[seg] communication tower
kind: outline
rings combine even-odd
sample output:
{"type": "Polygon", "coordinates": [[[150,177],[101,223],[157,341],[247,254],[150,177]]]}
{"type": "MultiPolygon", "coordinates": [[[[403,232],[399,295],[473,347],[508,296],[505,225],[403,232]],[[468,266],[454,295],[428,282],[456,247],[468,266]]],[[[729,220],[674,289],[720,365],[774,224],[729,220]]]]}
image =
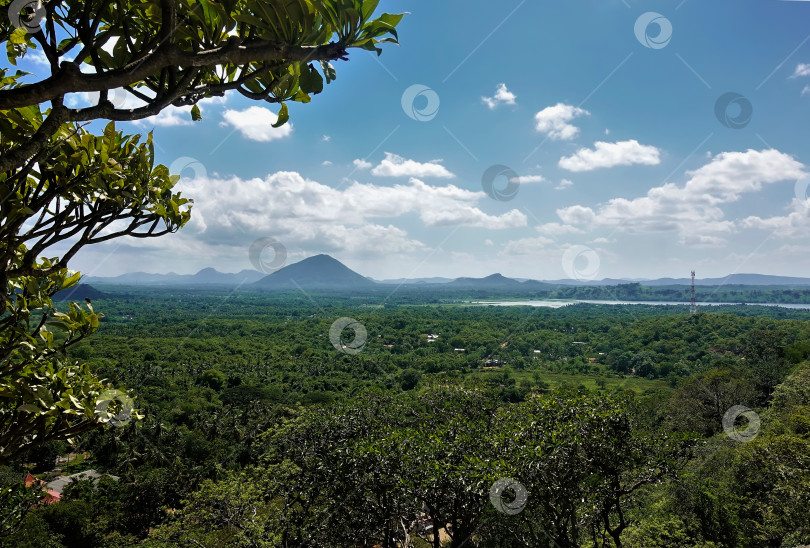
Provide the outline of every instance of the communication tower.
{"type": "Polygon", "coordinates": [[[695,272],[693,269],[691,272],[691,277],[692,281],[691,286],[691,292],[690,311],[690,315],[696,315],[696,309],[695,286],[695,272]]]}

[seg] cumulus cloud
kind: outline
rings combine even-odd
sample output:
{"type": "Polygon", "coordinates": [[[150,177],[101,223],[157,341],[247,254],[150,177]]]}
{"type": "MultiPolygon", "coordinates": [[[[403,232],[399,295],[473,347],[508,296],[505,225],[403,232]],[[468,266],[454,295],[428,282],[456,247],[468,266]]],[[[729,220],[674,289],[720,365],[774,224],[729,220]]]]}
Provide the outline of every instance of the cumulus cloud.
{"type": "Polygon", "coordinates": [[[353,165],[362,170],[369,169],[371,168],[373,164],[372,163],[362,159],[356,159],[353,161],[353,165]]]}
{"type": "Polygon", "coordinates": [[[168,107],[155,116],[137,121],[136,124],[143,126],[169,127],[190,126],[196,123],[192,120],[191,113],[192,106],[184,106],[182,107],[168,107]]]}
{"type": "Polygon", "coordinates": [[[560,159],[559,166],[564,169],[575,172],[590,171],[596,169],[637,164],[650,165],[656,165],[660,163],[660,150],[654,146],[640,145],[636,139],[611,143],[598,141],[594,145],[594,149],[582,148],[572,155],[560,159]]]}
{"type": "Polygon", "coordinates": [[[425,177],[448,178],[453,178],[456,176],[449,171],[437,161],[422,163],[410,159],[406,159],[393,153],[386,152],[385,157],[380,164],[373,168],[371,174],[382,177],[414,177],[421,178],[425,177]]]}
{"type": "Polygon", "coordinates": [[[519,183],[539,183],[546,182],[546,178],[541,175],[523,175],[519,177],[519,183]]]}
{"type": "Polygon", "coordinates": [[[507,255],[530,256],[535,256],[548,252],[548,246],[554,243],[554,240],[543,236],[519,239],[508,242],[503,249],[503,254],[507,255]]]}
{"type": "Polygon", "coordinates": [[[563,178],[560,182],[555,188],[555,190],[560,190],[573,186],[573,182],[571,180],[563,178]]]}
{"type": "Polygon", "coordinates": [[[576,137],[579,132],[579,128],[569,123],[577,117],[590,114],[589,112],[581,108],[561,103],[546,108],[538,112],[535,116],[535,127],[538,132],[547,134],[550,139],[555,140],[570,140],[576,137]]]}
{"type": "Polygon", "coordinates": [[[537,231],[541,234],[552,235],[550,236],[573,234],[581,234],[585,231],[575,226],[553,222],[551,223],[547,223],[537,227],[537,231]]]}
{"type": "Polygon", "coordinates": [[[805,238],[810,228],[810,200],[794,198],[788,207],[788,213],[783,216],[776,216],[767,218],[763,218],[756,216],[750,216],[740,221],[741,228],[751,228],[771,231],[776,235],[781,237],[796,238],[805,238]]]}
{"type": "MultiPolygon", "coordinates": [[[[727,152],[716,155],[708,164],[687,173],[689,180],[682,186],[670,183],[651,188],[645,196],[632,199],[615,198],[595,209],[580,204],[556,210],[563,223],[586,228],[606,227],[632,233],[675,231],[679,235],[681,243],[701,245],[719,245],[725,242],[724,236],[735,232],[738,228],[734,221],[726,219],[720,205],[735,202],[744,194],[758,192],[766,184],[799,179],[803,174],[803,165],[788,155],[773,149],[759,151],[727,152]]],[[[749,217],[743,224],[750,227],[771,228],[793,222],[784,218],[766,220],[749,217]]]]}
{"type": "Polygon", "coordinates": [[[258,237],[271,234],[289,248],[317,249],[326,252],[342,252],[357,255],[385,252],[406,254],[429,249],[427,245],[410,237],[396,219],[405,215],[416,215],[424,225],[431,227],[459,225],[492,229],[504,229],[527,226],[527,217],[516,209],[499,215],[489,215],[478,208],[478,202],[486,199],[486,193],[466,190],[455,186],[433,186],[413,177],[406,183],[387,186],[354,182],[344,188],[336,189],[304,177],[296,172],[277,172],[262,178],[249,179],[210,177],[182,180],[180,184],[183,194],[195,200],[191,222],[178,236],[211,245],[233,245],[244,240],[246,234],[258,237]]]}
{"type": "Polygon", "coordinates": [[[806,76],[810,76],[810,64],[799,63],[797,66],[792,76],[793,78],[806,76]]]}
{"type": "Polygon", "coordinates": [[[502,104],[515,105],[516,95],[508,90],[505,83],[500,83],[497,87],[493,97],[482,97],[482,101],[491,110],[502,104]]]}
{"type": "Polygon", "coordinates": [[[271,127],[278,121],[278,115],[266,108],[257,106],[252,106],[242,111],[229,109],[223,113],[223,126],[230,126],[237,130],[247,139],[260,142],[268,142],[287,137],[293,132],[293,125],[289,122],[278,128],[271,127]]]}

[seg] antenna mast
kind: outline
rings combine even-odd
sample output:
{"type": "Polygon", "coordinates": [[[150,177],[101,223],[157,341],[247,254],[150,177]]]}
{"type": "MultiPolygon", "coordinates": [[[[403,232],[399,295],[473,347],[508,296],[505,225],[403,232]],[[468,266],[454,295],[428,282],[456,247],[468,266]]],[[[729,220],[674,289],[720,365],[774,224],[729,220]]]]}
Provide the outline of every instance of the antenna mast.
{"type": "Polygon", "coordinates": [[[690,315],[695,315],[696,313],[695,285],[695,271],[691,270],[691,275],[692,280],[691,289],[690,315]]]}

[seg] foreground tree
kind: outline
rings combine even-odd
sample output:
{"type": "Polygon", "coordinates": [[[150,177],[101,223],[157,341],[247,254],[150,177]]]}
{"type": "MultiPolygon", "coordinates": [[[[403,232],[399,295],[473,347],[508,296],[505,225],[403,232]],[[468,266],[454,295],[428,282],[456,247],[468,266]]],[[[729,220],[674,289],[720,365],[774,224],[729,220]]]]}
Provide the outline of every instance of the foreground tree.
{"type": "Polygon", "coordinates": [[[92,375],[87,366],[67,356],[69,348],[98,329],[100,315],[91,307],[70,303],[66,312],[57,311],[52,298],[57,292],[75,285],[81,277],[66,266],[82,247],[126,236],[148,238],[176,231],[188,221],[190,202],[172,189],[178,177],[154,161],[152,137],[125,136],[111,122],[98,137],[87,130],[86,123],[93,120],[132,121],[155,115],[168,106],[192,105],[192,118],[199,119],[198,101],[234,89],[248,98],[281,104],[278,125],[288,120],[287,101],[307,102],[336,76],[330,61],[346,58],[351,47],[378,51],[379,42],[397,42],[396,27],[402,16],[385,14],[372,20],[379,0],[157,0],[142,2],[87,0],[56,0],[45,3],[14,3],[0,11],[0,40],[6,44],[8,66],[0,67],[0,268],[2,299],[0,315],[0,465],[48,441],[69,438],[105,423],[118,424],[135,416],[129,396],[92,375]],[[38,78],[10,68],[31,49],[41,49],[50,68],[38,78]],[[65,106],[67,94],[97,91],[96,104],[78,109],[65,106]],[[114,88],[132,97],[140,106],[124,109],[110,101],[114,88]]]}

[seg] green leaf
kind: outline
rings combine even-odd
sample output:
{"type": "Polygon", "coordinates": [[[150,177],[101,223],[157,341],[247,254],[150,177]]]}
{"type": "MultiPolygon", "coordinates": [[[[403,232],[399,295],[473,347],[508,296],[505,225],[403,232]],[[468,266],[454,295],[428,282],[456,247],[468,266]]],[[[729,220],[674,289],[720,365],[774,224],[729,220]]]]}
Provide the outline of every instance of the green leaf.
{"type": "Polygon", "coordinates": [[[38,413],[42,410],[41,409],[35,405],[31,404],[24,404],[17,407],[18,411],[23,411],[31,413],[38,413]]]}
{"type": "Polygon", "coordinates": [[[277,128],[282,126],[289,121],[289,117],[288,108],[286,104],[282,102],[280,110],[278,114],[278,119],[276,123],[271,126],[277,128]]]}
{"type": "Polygon", "coordinates": [[[201,114],[199,106],[195,104],[192,108],[191,111],[191,116],[193,121],[198,121],[202,120],[201,114]]]}
{"type": "Polygon", "coordinates": [[[321,67],[326,80],[327,85],[336,79],[336,71],[333,65],[326,61],[320,61],[321,67]]]}
{"type": "Polygon", "coordinates": [[[311,63],[305,67],[302,67],[301,74],[299,78],[299,86],[302,91],[308,94],[317,94],[323,92],[324,83],[322,77],[311,63]]]}

